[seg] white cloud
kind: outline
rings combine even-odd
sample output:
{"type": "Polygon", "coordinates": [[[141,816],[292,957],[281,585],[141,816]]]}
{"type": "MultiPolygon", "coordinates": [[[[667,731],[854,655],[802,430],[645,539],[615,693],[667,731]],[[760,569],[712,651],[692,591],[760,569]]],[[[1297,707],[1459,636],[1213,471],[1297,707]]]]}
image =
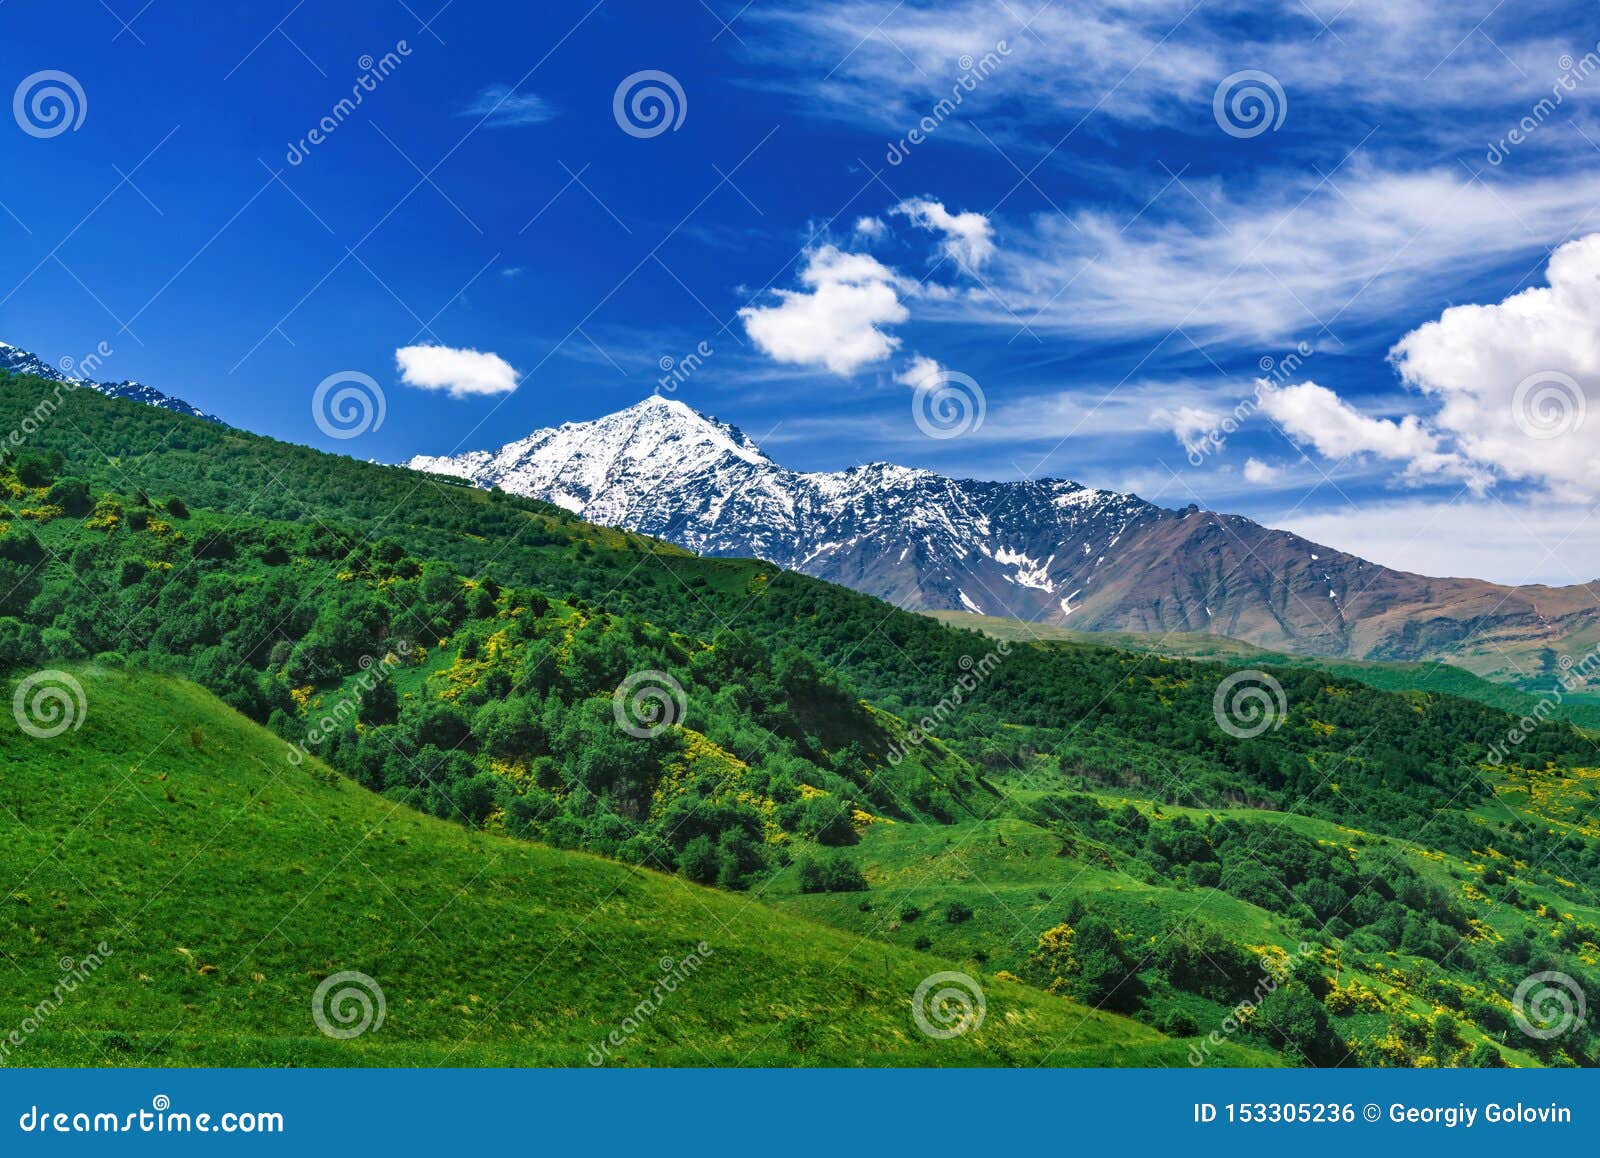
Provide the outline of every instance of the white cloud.
{"type": "MultiPolygon", "coordinates": [[[[963,98],[963,115],[990,125],[1021,122],[1019,148],[1027,145],[1026,127],[1038,121],[1070,125],[1085,116],[1134,125],[1191,125],[1197,117],[1209,121],[1212,92],[1222,78],[1245,67],[1267,67],[1285,85],[1292,123],[1300,100],[1322,97],[1325,106],[1362,111],[1393,107],[1453,110],[1451,118],[1433,118],[1433,131],[1466,130],[1474,146],[1486,138],[1473,114],[1495,99],[1522,114],[1534,93],[1549,96],[1561,53],[1581,54],[1591,37],[1550,35],[1551,21],[1482,0],[1354,0],[1336,5],[1285,0],[1236,0],[1220,5],[1197,5],[1191,0],[1126,0],[1116,3],[1037,5],[1025,10],[1004,0],[954,0],[886,8],[879,0],[796,0],[784,5],[754,6],[745,21],[775,25],[777,35],[753,40],[754,51],[767,55],[771,83],[804,94],[812,105],[841,120],[887,130],[899,137],[942,98],[949,98],[963,55],[982,57],[1004,41],[1008,50],[1000,64],[963,98]]],[[[987,153],[990,147],[982,135],[966,130],[963,138],[987,153]]],[[[1580,85],[1568,101],[1593,100],[1597,94],[1580,85]]],[[[943,132],[961,136],[962,121],[951,120],[943,132]]]]}
{"type": "Polygon", "coordinates": [[[1549,259],[1548,285],[1520,291],[1497,304],[1455,306],[1404,336],[1389,353],[1405,384],[1437,405],[1427,417],[1407,413],[1397,420],[1366,415],[1327,388],[1310,381],[1272,390],[1263,382],[1261,407],[1288,433],[1334,461],[1365,454],[1404,464],[1407,479],[1456,478],[1480,492],[1497,480],[1531,483],[1559,501],[1582,501],[1600,495],[1600,444],[1588,406],[1600,397],[1600,233],[1561,246],[1549,259]]]}
{"type": "Polygon", "coordinates": [[[1335,392],[1310,380],[1274,390],[1262,385],[1261,408],[1291,436],[1314,447],[1324,457],[1337,461],[1368,454],[1405,464],[1407,476],[1412,479],[1455,477],[1480,490],[1492,480],[1488,472],[1465,461],[1461,455],[1443,449],[1441,436],[1427,428],[1416,415],[1407,414],[1397,420],[1366,416],[1338,396],[1335,392]]]}
{"type": "Polygon", "coordinates": [[[908,364],[893,377],[896,382],[914,388],[943,371],[944,367],[936,360],[920,354],[914,354],[908,364]]]}
{"type": "Polygon", "coordinates": [[[862,367],[887,359],[901,342],[882,328],[907,321],[910,312],[901,301],[902,292],[916,289],[871,255],[846,253],[829,244],[809,251],[799,279],[810,291],[776,290],[778,305],[745,307],[738,312],[748,334],[759,349],[777,361],[795,365],[824,367],[837,375],[848,377],[862,367]]]}
{"type": "Polygon", "coordinates": [[[1277,481],[1282,475],[1281,469],[1251,456],[1246,462],[1243,469],[1243,477],[1248,483],[1265,485],[1277,481]]]}
{"type": "Polygon", "coordinates": [[[869,241],[880,240],[888,235],[888,228],[885,222],[874,216],[862,216],[857,219],[853,227],[853,233],[869,241]]]}
{"type": "Polygon", "coordinates": [[[1158,408],[1150,413],[1150,423],[1157,428],[1172,432],[1186,450],[1199,446],[1206,437],[1221,426],[1223,421],[1223,415],[1204,407],[1187,404],[1182,404],[1169,408],[1158,408]]]}
{"type": "Polygon", "coordinates": [[[986,277],[1003,304],[985,295],[961,300],[961,317],[1014,329],[1019,315],[1034,329],[1097,335],[1167,334],[1178,328],[1195,340],[1278,344],[1382,318],[1523,255],[1561,243],[1600,199],[1600,172],[1517,180],[1474,179],[1462,169],[1390,170],[1357,158],[1329,177],[1310,171],[1223,183],[1185,180],[1187,193],[1174,187],[1133,223],[1128,212],[1086,208],[1066,215],[1040,213],[1028,227],[1012,226],[986,277]]]}
{"type": "Polygon", "coordinates": [[[501,84],[485,87],[465,106],[456,115],[460,117],[476,117],[484,127],[517,127],[542,123],[556,116],[554,109],[542,98],[532,93],[516,93],[507,86],[501,84]]]}
{"type": "Polygon", "coordinates": [[[915,225],[942,235],[941,251],[965,270],[977,270],[996,252],[991,221],[982,214],[972,210],[951,214],[941,202],[926,198],[911,198],[901,202],[891,210],[891,214],[905,216],[915,225]]]}
{"type": "Polygon", "coordinates": [[[1546,286],[1527,289],[1496,304],[1456,306],[1400,339],[1390,354],[1404,381],[1439,403],[1434,425],[1454,437],[1463,454],[1488,465],[1505,478],[1534,481],[1560,493],[1577,496],[1600,494],[1600,413],[1589,413],[1591,403],[1600,408],[1600,236],[1593,234],[1558,248],[1549,261],[1546,286]]]}
{"type": "Polygon", "coordinates": [[[403,383],[423,389],[445,391],[452,397],[505,394],[515,390],[518,384],[516,370],[497,354],[470,349],[460,349],[443,346],[410,346],[397,349],[395,356],[403,383]]]}

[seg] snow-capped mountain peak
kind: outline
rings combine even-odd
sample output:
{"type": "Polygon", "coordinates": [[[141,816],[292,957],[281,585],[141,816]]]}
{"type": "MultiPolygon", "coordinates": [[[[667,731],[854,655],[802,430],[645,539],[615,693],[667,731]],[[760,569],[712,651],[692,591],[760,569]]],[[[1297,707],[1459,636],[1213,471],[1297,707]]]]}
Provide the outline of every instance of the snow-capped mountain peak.
{"type": "Polygon", "coordinates": [[[1593,600],[1580,588],[1527,591],[1468,580],[1430,579],[1388,569],[1244,519],[1198,509],[1166,510],[1141,499],[1058,479],[1004,482],[946,478],[930,471],[877,462],[829,472],[792,472],[773,462],[737,428],[706,417],[677,399],[653,396],[612,415],[535,432],[498,450],[412,459],[411,466],[555,502],[591,521],[621,526],[715,555],[754,556],[872,594],[913,610],[959,610],[1101,630],[1215,632],[1282,649],[1412,659],[1463,649],[1469,638],[1483,637],[1481,648],[1593,629],[1600,618],[1593,600]],[[1561,607],[1560,624],[1534,622],[1553,606],[1561,607]]]}
{"type": "Polygon", "coordinates": [[[1065,595],[1093,582],[1092,572],[1130,522],[1158,512],[1138,498],[1094,490],[1071,482],[1003,483],[949,479],[926,470],[877,461],[834,472],[796,473],[774,463],[740,429],[707,417],[677,399],[653,396],[612,415],[535,432],[498,450],[412,459],[411,468],[452,475],[556,503],[585,518],[666,538],[707,554],[752,555],[918,606],[977,609],[997,614],[1067,615],[1065,595]]]}

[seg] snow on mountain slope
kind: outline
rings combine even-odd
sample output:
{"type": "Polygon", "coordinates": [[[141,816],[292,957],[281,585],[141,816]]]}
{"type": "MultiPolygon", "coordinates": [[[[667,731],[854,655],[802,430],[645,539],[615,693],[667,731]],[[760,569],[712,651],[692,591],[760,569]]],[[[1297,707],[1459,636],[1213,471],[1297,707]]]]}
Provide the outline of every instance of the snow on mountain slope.
{"type": "Polygon", "coordinates": [[[837,472],[797,473],[775,464],[739,429],[701,415],[680,401],[656,396],[604,418],[538,431],[497,451],[412,459],[408,465],[556,503],[588,520],[660,537],[708,555],[754,556],[918,610],[962,610],[1104,630],[1215,632],[1271,647],[1325,654],[1417,659],[1447,654],[1485,659],[1477,668],[1494,671],[1511,654],[1531,655],[1600,635],[1600,596],[1583,588],[1503,587],[1474,580],[1429,578],[1395,571],[1239,517],[1158,507],[1139,498],[1058,479],[1004,482],[948,478],[926,471],[877,462],[837,472]]]}
{"type": "Polygon", "coordinates": [[[182,400],[165,394],[149,386],[130,380],[118,382],[101,382],[65,373],[24,350],[0,341],[0,371],[30,375],[92,389],[104,395],[134,401],[221,424],[223,420],[204,412],[182,400]]]}
{"type": "Polygon", "coordinates": [[[1140,500],[1057,480],[1039,484],[963,481],[879,462],[839,472],[790,472],[771,461],[738,429],[703,417],[682,402],[657,396],[605,418],[537,432],[494,453],[472,452],[450,458],[415,457],[408,465],[555,502],[585,518],[665,538],[709,555],[752,555],[918,606],[961,606],[961,585],[969,589],[967,601],[999,615],[1012,612],[1018,590],[1042,597],[1023,600],[1021,610],[1038,611],[1069,575],[1085,583],[1119,532],[1156,509],[1140,500]]]}

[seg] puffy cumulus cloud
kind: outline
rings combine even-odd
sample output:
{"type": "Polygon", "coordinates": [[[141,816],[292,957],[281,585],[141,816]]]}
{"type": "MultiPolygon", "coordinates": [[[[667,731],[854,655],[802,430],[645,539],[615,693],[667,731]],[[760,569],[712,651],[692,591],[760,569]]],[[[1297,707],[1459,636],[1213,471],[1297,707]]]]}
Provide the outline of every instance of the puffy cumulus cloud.
{"type": "Polygon", "coordinates": [[[1391,359],[1405,382],[1439,402],[1433,424],[1454,439],[1463,454],[1510,479],[1533,481],[1568,497],[1600,493],[1600,415],[1589,415],[1589,403],[1600,404],[1600,233],[1558,247],[1549,261],[1546,286],[1526,289],[1496,304],[1456,306],[1406,335],[1391,350],[1391,359]]]}
{"type": "Polygon", "coordinates": [[[914,354],[905,367],[894,376],[894,380],[898,383],[915,388],[944,371],[944,367],[936,360],[921,354],[914,354]]]}
{"type": "Polygon", "coordinates": [[[470,349],[423,345],[396,349],[396,361],[403,383],[422,389],[444,391],[454,398],[511,393],[518,385],[517,373],[512,366],[496,354],[470,349]]]}
{"type": "Polygon", "coordinates": [[[969,211],[951,214],[941,202],[926,198],[911,198],[903,201],[890,210],[891,214],[905,216],[914,225],[942,235],[941,252],[953,259],[965,270],[977,270],[996,253],[992,224],[984,214],[969,211]]]}
{"type": "Polygon", "coordinates": [[[887,236],[889,229],[883,220],[874,216],[862,216],[857,219],[853,227],[854,234],[869,241],[879,240],[887,236]]]}
{"type": "Polygon", "coordinates": [[[1458,478],[1479,490],[1491,481],[1489,473],[1463,459],[1461,455],[1444,448],[1444,440],[1414,415],[1405,415],[1399,420],[1371,417],[1357,410],[1333,391],[1310,380],[1275,390],[1262,388],[1261,407],[1288,435],[1315,448],[1320,455],[1338,461],[1366,454],[1406,464],[1406,475],[1414,479],[1443,476],[1458,478]]]}
{"type": "Polygon", "coordinates": [[[738,312],[748,335],[760,350],[778,362],[803,366],[819,366],[845,378],[863,367],[887,359],[901,342],[882,327],[904,323],[910,316],[901,296],[916,288],[871,255],[845,252],[830,244],[809,251],[799,277],[806,290],[776,290],[777,304],[745,307],[738,312]]]}
{"type": "Polygon", "coordinates": [[[1243,477],[1248,483],[1263,485],[1277,481],[1282,475],[1281,469],[1253,457],[1249,457],[1246,462],[1243,469],[1243,477]]]}

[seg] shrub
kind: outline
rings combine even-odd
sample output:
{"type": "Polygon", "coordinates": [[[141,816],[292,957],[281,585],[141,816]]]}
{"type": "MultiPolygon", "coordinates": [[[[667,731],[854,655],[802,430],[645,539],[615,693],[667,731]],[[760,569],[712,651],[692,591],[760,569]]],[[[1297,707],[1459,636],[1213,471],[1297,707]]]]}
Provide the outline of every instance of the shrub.
{"type": "Polygon", "coordinates": [[[798,863],[797,868],[801,891],[806,893],[863,891],[867,889],[867,882],[859,866],[847,857],[836,855],[822,858],[802,858],[798,863]]]}

